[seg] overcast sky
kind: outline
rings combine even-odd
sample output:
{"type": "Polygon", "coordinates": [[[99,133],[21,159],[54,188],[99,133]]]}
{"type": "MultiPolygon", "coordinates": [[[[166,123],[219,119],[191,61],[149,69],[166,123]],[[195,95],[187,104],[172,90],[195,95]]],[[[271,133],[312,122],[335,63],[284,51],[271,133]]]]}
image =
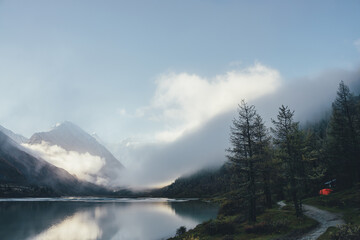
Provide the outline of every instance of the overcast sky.
{"type": "Polygon", "coordinates": [[[342,80],[354,86],[359,82],[360,50],[360,1],[340,1],[168,1],[47,1],[12,1],[0,0],[0,124],[29,138],[34,132],[47,130],[57,123],[66,120],[74,122],[90,133],[95,132],[110,145],[128,168],[136,168],[143,175],[153,176],[153,172],[148,171],[154,164],[158,169],[166,163],[171,164],[167,169],[173,173],[159,178],[156,182],[163,182],[190,169],[190,162],[199,167],[209,162],[222,161],[227,143],[228,129],[239,102],[243,99],[256,105],[260,112],[268,120],[276,115],[277,107],[281,104],[290,105],[297,113],[300,121],[328,106],[335,95],[338,82],[342,80]],[[170,156],[181,149],[188,154],[207,145],[206,139],[211,131],[221,144],[215,142],[211,161],[208,153],[203,155],[195,153],[187,157],[177,154],[182,160],[169,160],[170,156]],[[131,150],[115,145],[124,141],[132,145],[131,150]],[[184,162],[179,167],[170,161],[184,162]],[[143,159],[143,151],[149,151],[147,158],[143,159]],[[195,145],[185,145],[193,141],[195,145]],[[147,164],[149,168],[139,168],[147,164]]]}

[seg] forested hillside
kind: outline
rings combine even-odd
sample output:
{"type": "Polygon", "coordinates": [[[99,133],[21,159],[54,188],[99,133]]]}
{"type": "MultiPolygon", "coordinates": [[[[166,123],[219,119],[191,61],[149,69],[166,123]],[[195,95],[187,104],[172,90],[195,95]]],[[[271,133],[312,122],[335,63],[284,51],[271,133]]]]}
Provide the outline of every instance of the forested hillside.
{"type": "MultiPolygon", "coordinates": [[[[268,129],[253,105],[248,105],[244,100],[239,104],[238,114],[230,128],[230,138],[231,146],[227,151],[228,160],[222,168],[211,173],[201,172],[189,177],[176,180],[173,184],[163,189],[163,193],[169,196],[199,197],[218,196],[222,194],[222,204],[217,220],[208,222],[200,225],[194,230],[184,234],[206,237],[210,235],[222,236],[229,233],[233,236],[243,236],[245,240],[249,237],[248,233],[265,234],[276,234],[272,231],[277,225],[274,214],[281,215],[285,212],[273,209],[274,203],[280,200],[286,200],[292,203],[290,207],[295,217],[293,226],[288,222],[280,232],[284,234],[290,229],[303,228],[305,232],[308,226],[315,226],[303,217],[303,199],[315,196],[312,201],[316,203],[324,201],[329,205],[343,211],[343,204],[350,201],[342,199],[336,199],[336,196],[343,196],[343,192],[359,191],[360,171],[360,97],[358,92],[355,96],[344,83],[340,81],[336,98],[331,104],[331,114],[315,122],[310,122],[303,126],[295,120],[295,111],[284,105],[280,107],[276,117],[272,119],[272,126],[268,129]],[[329,203],[326,199],[317,199],[320,189],[329,188],[334,194],[329,203]],[[249,227],[243,222],[248,222],[249,227]],[[221,188],[221,184],[227,187],[221,188]]],[[[336,234],[330,239],[358,239],[360,233],[356,224],[351,220],[345,229],[335,230],[336,234]],[[339,234],[345,238],[336,238],[339,234]],[[352,229],[349,233],[346,229],[352,229]]],[[[346,204],[346,209],[352,213],[345,213],[348,219],[357,219],[355,206],[346,204]]],[[[358,199],[351,202],[357,203],[358,199]]]]}
{"type": "Polygon", "coordinates": [[[177,179],[174,183],[158,191],[157,194],[169,197],[206,197],[217,196],[231,192],[232,200],[241,203],[244,208],[249,210],[248,217],[256,221],[257,210],[266,207],[270,208],[275,201],[286,199],[293,201],[298,216],[302,213],[301,205],[304,198],[317,195],[320,189],[330,187],[334,190],[348,189],[358,183],[360,178],[360,95],[354,95],[344,83],[340,82],[337,93],[337,97],[331,105],[331,114],[315,122],[307,123],[304,127],[294,120],[296,111],[290,109],[286,106],[281,106],[277,115],[272,121],[272,126],[269,130],[264,124],[261,117],[256,111],[255,106],[249,105],[244,101],[239,105],[238,116],[233,122],[231,129],[230,139],[232,146],[227,152],[228,162],[219,169],[207,170],[200,171],[190,176],[177,179]]]}
{"type": "Polygon", "coordinates": [[[185,176],[177,179],[174,183],[164,188],[157,190],[154,194],[161,196],[169,197],[174,198],[187,198],[208,197],[212,197],[216,196],[221,195],[231,190],[231,173],[229,168],[225,165],[216,168],[205,169],[197,172],[189,176],[185,176]]]}

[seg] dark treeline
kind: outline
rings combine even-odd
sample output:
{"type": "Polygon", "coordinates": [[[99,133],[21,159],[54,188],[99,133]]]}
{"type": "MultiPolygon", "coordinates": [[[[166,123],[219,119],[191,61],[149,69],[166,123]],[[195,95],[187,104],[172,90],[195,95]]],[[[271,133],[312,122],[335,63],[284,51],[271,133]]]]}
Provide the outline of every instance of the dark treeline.
{"type": "Polygon", "coordinates": [[[174,183],[164,188],[150,192],[152,196],[156,196],[176,198],[187,198],[208,197],[212,197],[221,195],[231,191],[232,186],[228,184],[231,181],[232,173],[227,166],[224,165],[219,168],[214,168],[206,169],[199,171],[194,174],[176,179],[174,183]]]}
{"type": "Polygon", "coordinates": [[[255,222],[258,214],[265,208],[271,208],[274,202],[285,199],[293,202],[297,217],[302,215],[302,198],[318,195],[320,189],[329,187],[329,181],[333,190],[342,190],[355,186],[360,181],[360,96],[355,96],[345,84],[340,82],[336,97],[332,104],[331,114],[316,122],[306,124],[306,126],[300,127],[300,123],[294,120],[295,111],[285,106],[281,106],[276,116],[272,121],[272,126],[269,130],[265,125],[261,117],[256,111],[255,106],[249,105],[244,101],[239,104],[238,113],[231,126],[230,137],[231,146],[227,151],[228,162],[218,171],[204,172],[185,178],[178,179],[174,184],[162,189],[162,193],[168,196],[181,197],[207,197],[226,194],[229,200],[229,206],[235,206],[239,209],[246,210],[248,221],[255,222]]]}

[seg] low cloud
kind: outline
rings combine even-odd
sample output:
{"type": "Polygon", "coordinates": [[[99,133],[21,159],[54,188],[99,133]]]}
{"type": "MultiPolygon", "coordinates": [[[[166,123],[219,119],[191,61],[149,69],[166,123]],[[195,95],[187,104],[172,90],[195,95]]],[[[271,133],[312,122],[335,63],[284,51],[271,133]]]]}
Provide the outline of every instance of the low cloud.
{"type": "Polygon", "coordinates": [[[295,111],[295,119],[303,123],[309,122],[320,119],[331,110],[331,104],[335,99],[340,81],[344,81],[349,86],[351,91],[358,94],[360,83],[360,68],[356,68],[355,70],[331,69],[314,76],[298,78],[285,83],[274,93],[250,102],[254,104],[269,126],[271,125],[271,118],[275,118],[281,105],[289,106],[289,108],[295,111]]]}
{"type": "MultiPolygon", "coordinates": [[[[331,108],[331,103],[335,100],[338,83],[342,80],[349,85],[351,90],[358,94],[360,90],[360,70],[347,70],[333,69],[312,77],[294,79],[277,87],[273,92],[256,97],[246,95],[246,82],[241,83],[245,86],[239,88],[244,92],[240,91],[230,108],[225,104],[225,111],[214,111],[206,120],[198,121],[199,126],[192,130],[186,131],[172,142],[155,142],[147,144],[124,142],[117,148],[112,148],[115,154],[127,164],[120,183],[130,186],[139,187],[145,187],[165,185],[180,176],[211,165],[219,165],[226,161],[225,149],[229,147],[229,130],[232,120],[236,116],[237,100],[245,99],[250,104],[254,104],[258,112],[264,119],[267,125],[271,127],[271,119],[276,117],[280,105],[288,105],[295,113],[295,118],[302,123],[319,119],[331,108]]],[[[172,106],[164,103],[164,107],[161,113],[165,120],[170,120],[171,117],[166,116],[167,109],[176,109],[181,113],[186,114],[192,110],[191,103],[188,110],[184,108],[185,104],[178,106],[172,106]]],[[[186,95],[186,93],[181,94],[175,93],[170,96],[186,95]]],[[[209,100],[214,105],[216,101],[209,100]]],[[[194,120],[199,116],[195,114],[194,120]]],[[[183,118],[183,122],[187,119],[193,118],[183,118]]],[[[167,90],[173,87],[166,87],[167,90]]]]}
{"type": "Polygon", "coordinates": [[[228,133],[231,120],[234,115],[232,111],[215,117],[199,128],[180,137],[172,142],[160,142],[131,144],[123,143],[119,145],[117,149],[113,148],[113,152],[122,160],[127,163],[126,168],[121,175],[120,184],[136,188],[157,187],[167,185],[177,178],[184,174],[188,174],[197,170],[211,166],[219,166],[226,160],[225,153],[225,149],[229,147],[228,142],[228,133]]]}
{"type": "Polygon", "coordinates": [[[57,145],[50,145],[49,143],[42,141],[41,144],[23,144],[21,145],[30,150],[33,154],[49,162],[57,167],[62,168],[74,175],[81,180],[89,181],[90,182],[103,185],[107,183],[106,179],[96,176],[99,170],[103,167],[105,163],[104,159],[98,156],[94,156],[88,153],[79,153],[75,151],[68,151],[64,149],[57,145]]]}
{"type": "Polygon", "coordinates": [[[212,79],[201,77],[195,74],[182,73],[178,74],[174,73],[165,74],[159,77],[156,82],[157,86],[151,105],[146,109],[150,118],[155,121],[159,121],[164,124],[165,129],[155,134],[156,141],[170,142],[176,140],[186,132],[192,131],[217,116],[235,108],[242,99],[253,100],[271,93],[277,90],[280,85],[281,79],[278,71],[259,63],[257,63],[252,66],[239,70],[232,71],[219,75],[212,79]]]}

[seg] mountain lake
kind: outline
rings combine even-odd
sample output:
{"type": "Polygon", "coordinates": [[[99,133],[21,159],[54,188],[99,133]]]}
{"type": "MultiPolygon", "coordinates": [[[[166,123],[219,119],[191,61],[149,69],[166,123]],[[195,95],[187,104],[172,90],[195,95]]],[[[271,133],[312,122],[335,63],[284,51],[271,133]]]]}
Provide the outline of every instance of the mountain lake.
{"type": "Polygon", "coordinates": [[[91,239],[111,239],[115,240],[119,239],[130,240],[151,240],[166,239],[175,235],[176,231],[180,226],[184,226],[188,229],[194,228],[197,224],[216,217],[219,207],[215,204],[197,200],[182,199],[152,198],[133,199],[125,198],[18,198],[0,199],[0,235],[2,240],[41,239],[47,240],[64,239],[68,240],[91,239]]]}

